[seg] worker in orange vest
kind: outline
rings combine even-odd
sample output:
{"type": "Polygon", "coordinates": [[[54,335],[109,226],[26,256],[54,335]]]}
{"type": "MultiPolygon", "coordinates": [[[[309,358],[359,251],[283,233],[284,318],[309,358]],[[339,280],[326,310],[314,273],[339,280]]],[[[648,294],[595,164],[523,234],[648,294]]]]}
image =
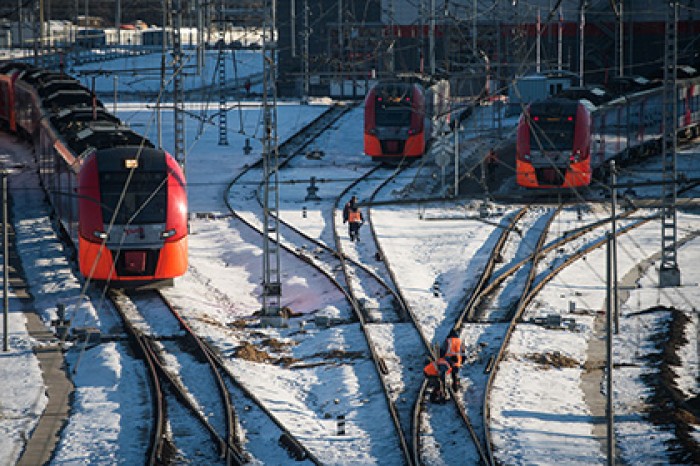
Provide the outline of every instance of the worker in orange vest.
{"type": "Polygon", "coordinates": [[[450,365],[451,367],[452,384],[453,390],[459,390],[461,387],[459,376],[459,372],[466,354],[463,342],[459,337],[456,330],[452,329],[445,340],[441,348],[441,354],[450,365]]]}
{"type": "Polygon", "coordinates": [[[437,360],[428,362],[423,370],[425,376],[427,377],[431,392],[430,398],[433,403],[444,403],[447,399],[446,382],[447,376],[451,373],[452,369],[449,363],[444,358],[440,358],[437,360]]]}
{"type": "Polygon", "coordinates": [[[361,212],[357,206],[353,206],[350,210],[348,215],[349,229],[349,235],[351,241],[360,241],[359,234],[360,228],[364,222],[363,217],[361,212]]]}
{"type": "Polygon", "coordinates": [[[356,206],[357,206],[357,197],[353,195],[350,200],[346,203],[343,209],[343,223],[347,223],[348,221],[350,210],[356,206]]]}

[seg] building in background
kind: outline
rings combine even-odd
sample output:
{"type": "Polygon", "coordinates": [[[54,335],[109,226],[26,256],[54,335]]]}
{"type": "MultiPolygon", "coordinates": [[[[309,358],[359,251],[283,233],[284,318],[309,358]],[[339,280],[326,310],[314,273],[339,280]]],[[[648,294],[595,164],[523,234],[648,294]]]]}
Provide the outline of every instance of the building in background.
{"type": "MultiPolygon", "coordinates": [[[[655,77],[660,75],[663,61],[666,18],[670,3],[656,0],[363,0],[276,0],[278,89],[281,96],[327,96],[362,97],[372,80],[418,74],[424,77],[449,78],[453,96],[505,93],[514,79],[543,70],[565,70],[581,75],[585,84],[602,83],[619,74],[655,77]]],[[[177,0],[156,3],[133,0],[93,0],[82,2],[51,0],[31,0],[19,2],[0,2],[0,47],[21,47],[35,54],[43,48],[68,50],[77,38],[77,29],[101,24],[118,32],[106,32],[106,47],[117,42],[142,45],[139,25],[159,26],[172,25],[173,8],[163,9],[163,5],[175,6],[177,0]],[[42,17],[49,26],[42,31],[37,25],[42,17]],[[124,29],[121,25],[134,25],[133,29],[124,29]]],[[[183,29],[202,28],[206,33],[190,34],[182,42],[184,46],[216,43],[222,34],[229,47],[258,45],[263,25],[265,0],[180,0],[183,29]],[[229,31],[241,31],[245,33],[234,38],[229,31]]],[[[678,63],[700,68],[700,0],[678,0],[678,63]]],[[[150,32],[147,43],[158,46],[159,32],[150,32]]]]}

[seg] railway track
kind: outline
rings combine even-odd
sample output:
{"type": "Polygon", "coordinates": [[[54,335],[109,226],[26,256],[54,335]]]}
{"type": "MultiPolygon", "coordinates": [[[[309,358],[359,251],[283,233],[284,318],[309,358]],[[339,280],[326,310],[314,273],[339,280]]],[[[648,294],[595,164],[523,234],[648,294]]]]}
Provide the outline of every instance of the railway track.
{"type": "MultiPolygon", "coordinates": [[[[389,412],[397,433],[397,446],[403,461],[410,464],[409,448],[404,435],[395,403],[397,397],[390,394],[397,391],[388,385],[385,359],[381,357],[371,335],[367,329],[366,321],[396,323],[405,319],[404,310],[393,289],[385,283],[381,277],[358,261],[347,260],[340,250],[336,250],[320,239],[314,238],[282,219],[278,219],[281,226],[280,233],[280,246],[288,252],[308,263],[322,273],[344,297],[350,307],[352,320],[359,322],[362,330],[386,400],[389,412]]],[[[260,190],[259,184],[244,181],[248,179],[260,180],[262,177],[258,175],[261,164],[260,160],[237,176],[230,185],[227,201],[232,214],[260,234],[263,232],[262,222],[256,214],[243,214],[234,207],[230,199],[255,201],[254,210],[261,211],[260,190]],[[256,186],[254,191],[245,191],[245,187],[256,186]],[[235,189],[238,182],[243,186],[242,190],[235,189]]],[[[331,109],[328,114],[323,115],[294,136],[280,148],[281,158],[279,169],[286,166],[349,109],[331,109]]],[[[377,170],[374,165],[360,178],[369,176],[377,170]]],[[[333,235],[337,244],[337,229],[333,228],[333,235]]]]}
{"type": "Polygon", "coordinates": [[[204,458],[211,464],[242,465],[248,460],[237,439],[235,414],[227,387],[217,366],[199,337],[191,331],[175,310],[161,294],[155,291],[133,294],[110,289],[108,295],[122,319],[130,338],[135,341],[151,375],[151,383],[157,407],[154,417],[156,421],[149,449],[149,460],[158,463],[173,461],[190,461],[204,458]],[[212,399],[212,393],[218,393],[218,399],[212,399]]]}
{"type": "Polygon", "coordinates": [[[204,461],[208,464],[240,465],[258,461],[265,463],[266,454],[275,457],[288,455],[300,464],[321,464],[271,413],[258,398],[244,387],[216,349],[202,339],[195,333],[161,292],[156,290],[134,295],[111,289],[109,297],[125,323],[131,339],[136,340],[152,373],[153,398],[161,408],[154,410],[155,426],[152,433],[149,451],[150,464],[160,464],[171,461],[204,461]],[[254,451],[245,451],[244,443],[254,445],[254,451]],[[193,429],[192,424],[198,424],[201,428],[193,429]]]}
{"type": "MultiPolygon", "coordinates": [[[[436,450],[440,450],[442,446],[454,445],[456,447],[454,438],[464,439],[469,437],[470,443],[468,447],[462,442],[458,443],[461,450],[460,456],[472,464],[489,464],[487,453],[473,421],[474,414],[469,411],[468,403],[460,392],[453,390],[448,382],[449,401],[447,405],[438,405],[428,402],[428,382],[423,380],[414,410],[414,423],[415,427],[414,438],[414,457],[417,464],[428,464],[441,460],[427,455],[436,450]]],[[[513,231],[517,222],[525,215],[527,209],[522,209],[513,215],[509,222],[503,228],[500,236],[494,247],[491,257],[483,268],[472,292],[473,297],[488,279],[498,258],[502,251],[509,233],[513,231]]],[[[433,347],[437,348],[441,342],[432,343],[433,347]]],[[[459,330],[458,325],[454,327],[459,330]]]]}
{"type": "MultiPolygon", "coordinates": [[[[517,254],[510,263],[497,269],[497,265],[502,259],[510,233],[517,230],[515,223],[503,232],[478,283],[453,327],[461,332],[463,340],[469,341],[464,334],[486,336],[485,340],[501,342],[497,347],[473,345],[474,352],[468,359],[468,377],[472,385],[468,387],[464,395],[465,404],[468,408],[468,417],[472,420],[481,442],[481,448],[485,455],[481,462],[491,465],[496,464],[490,429],[490,395],[499,364],[503,359],[512,334],[516,326],[521,322],[526,308],[543,286],[565,267],[594,249],[603,246],[606,241],[595,236],[597,230],[609,225],[610,220],[606,219],[586,225],[578,230],[545,244],[545,239],[558,211],[553,211],[535,241],[531,241],[532,252],[518,259],[517,254]],[[515,298],[511,289],[505,298],[497,297],[518,274],[527,274],[521,279],[519,297],[515,298]],[[562,259],[560,253],[568,245],[580,251],[562,259]],[[538,270],[537,264],[546,262],[545,271],[538,270]]],[[[626,226],[618,230],[618,234],[623,234],[653,218],[629,219],[626,226]]],[[[635,210],[630,210],[619,216],[619,221],[631,217],[635,210]]],[[[524,242],[525,238],[519,238],[518,242],[524,242]]],[[[521,214],[513,219],[518,220],[521,214]]]]}
{"type": "MultiPolygon", "coordinates": [[[[327,245],[328,241],[317,240],[279,218],[280,224],[284,226],[285,232],[281,237],[290,243],[285,248],[291,251],[313,250],[312,256],[306,255],[306,262],[316,262],[318,267],[323,268],[343,292],[362,326],[372,353],[377,353],[374,357],[381,378],[386,378],[410,358],[400,356],[393,348],[382,347],[378,350],[372,341],[385,337],[381,330],[375,331],[372,327],[380,327],[382,322],[389,322],[397,326],[412,320],[417,336],[425,350],[423,357],[434,354],[431,343],[424,336],[419,323],[415,322],[410,310],[391,274],[391,267],[385,262],[386,258],[375,238],[376,250],[375,259],[387,267],[382,271],[376,271],[374,266],[369,274],[377,282],[381,281],[390,294],[394,309],[400,308],[400,313],[391,317],[400,319],[392,321],[381,312],[386,306],[380,301],[369,299],[362,285],[363,278],[357,276],[366,273],[369,255],[365,253],[363,258],[353,253],[353,248],[348,252],[346,236],[338,234],[337,212],[351,189],[357,189],[358,183],[382,173],[378,168],[369,171],[360,177],[337,197],[332,215],[335,250],[327,245]],[[344,279],[339,276],[337,266],[326,264],[337,258],[341,260],[344,279]],[[313,244],[312,248],[294,246],[302,242],[313,244]],[[292,239],[294,235],[302,239],[292,239]],[[381,276],[379,281],[374,275],[381,276]]],[[[407,378],[402,376],[399,383],[402,387],[398,389],[387,382],[383,383],[394,421],[400,431],[402,449],[410,449],[406,461],[410,464],[421,464],[430,458],[424,458],[421,446],[421,425],[428,409],[425,404],[424,384],[418,383],[421,387],[412,399],[416,400],[411,415],[406,415],[405,400],[408,392],[405,388],[407,378]]],[[[452,393],[452,401],[457,414],[456,418],[462,420],[462,427],[472,439],[474,446],[473,459],[484,464],[493,464],[493,457],[485,421],[472,422],[480,417],[478,412],[471,412],[462,396],[452,393]]],[[[536,277],[535,263],[540,254],[533,254],[525,262],[530,264],[528,277],[523,290],[523,300],[529,294],[536,277]]],[[[519,305],[515,305],[495,321],[494,325],[506,322],[517,322],[519,305]]],[[[479,309],[476,304],[482,303],[482,297],[467,305],[470,320],[475,318],[479,309]]],[[[496,251],[483,276],[490,278],[501,251],[496,251]]],[[[498,360],[490,355],[486,373],[494,373],[498,360]]],[[[485,280],[475,291],[474,296],[481,296],[486,288],[493,292],[485,280]]],[[[539,239],[536,249],[545,249],[543,242],[546,234],[546,228],[539,239]]],[[[375,194],[380,191],[381,185],[368,199],[367,205],[374,205],[375,194]]],[[[467,319],[460,317],[454,325],[459,329],[467,319]]],[[[260,209],[259,189],[254,196],[260,209]]],[[[489,322],[489,318],[478,317],[482,324],[489,322]]],[[[517,227],[509,227],[508,232],[517,231],[517,227]]],[[[415,383],[418,378],[414,373],[413,381],[407,384],[415,383]]],[[[415,353],[412,367],[422,367],[415,364],[415,353]]],[[[371,219],[371,209],[367,209],[368,215],[371,219]]],[[[496,278],[499,283],[506,278],[496,278]]],[[[519,269],[525,268],[521,262],[519,269]]],[[[375,235],[369,219],[370,228],[375,235]]],[[[566,240],[573,241],[573,237],[566,240]]]]}

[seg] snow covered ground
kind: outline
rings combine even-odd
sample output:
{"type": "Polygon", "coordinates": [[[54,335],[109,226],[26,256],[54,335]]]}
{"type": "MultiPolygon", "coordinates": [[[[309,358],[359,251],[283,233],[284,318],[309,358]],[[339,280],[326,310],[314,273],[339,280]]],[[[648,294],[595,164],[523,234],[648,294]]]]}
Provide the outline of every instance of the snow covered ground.
{"type": "MultiPolygon", "coordinates": [[[[345,306],[341,297],[320,281],[308,265],[283,254],[283,303],[302,315],[287,329],[259,329],[256,338],[232,325],[238,320],[249,320],[260,307],[261,243],[259,236],[228,216],[192,216],[190,243],[190,269],[166,294],[182,309],[193,328],[228,355],[247,340],[258,346],[267,337],[290,343],[277,351],[264,347],[274,358],[289,357],[306,362],[303,369],[231,358],[231,370],[326,464],[402,464],[373,366],[365,356],[343,364],[310,364],[331,351],[366,354],[367,346],[356,323],[323,329],[312,322],[316,312],[345,306]],[[336,417],[346,416],[346,435],[337,435],[336,417]]],[[[557,313],[577,320],[577,332],[550,330],[531,325],[519,325],[496,381],[491,416],[497,459],[503,464],[605,464],[600,415],[593,409],[585,374],[600,363],[593,351],[601,338],[598,325],[605,307],[605,249],[592,253],[556,277],[528,309],[529,316],[557,313]],[[564,366],[540,364],[533,355],[558,352],[574,363],[564,366]]],[[[657,219],[619,240],[619,278],[634,276],[624,288],[619,334],[615,335],[614,397],[618,454],[626,464],[684,464],[669,454],[665,442],[676,435],[664,425],[656,425],[647,413],[651,410],[649,375],[658,371],[656,337],[671,321],[671,313],[659,306],[674,307],[688,317],[684,329],[687,342],[678,348],[678,389],[687,400],[699,396],[698,303],[700,299],[699,272],[694,263],[700,256],[699,222],[696,213],[683,212],[678,215],[679,240],[686,240],[678,254],[683,286],[675,288],[658,288],[658,273],[661,225],[657,219]],[[648,268],[637,268],[645,259],[652,259],[648,268]]],[[[373,207],[372,216],[385,251],[403,289],[434,342],[444,338],[461,295],[470,285],[498,233],[498,225],[479,221],[477,203],[455,202],[373,207]],[[434,283],[440,283],[440,293],[434,294],[434,283]]],[[[121,344],[110,342],[86,350],[67,343],[66,358],[75,389],[71,413],[51,464],[137,464],[143,460],[137,448],[143,420],[142,371],[121,344]]],[[[37,311],[47,324],[56,316],[57,303],[66,303],[74,326],[95,326],[108,336],[116,325],[98,310],[103,304],[100,294],[85,290],[55,236],[33,171],[29,168],[9,178],[18,248],[37,311]]],[[[260,107],[247,105],[229,113],[229,145],[218,146],[218,127],[187,119],[187,172],[191,213],[225,214],[224,196],[227,184],[244,165],[260,157],[260,107]],[[255,148],[249,156],[243,153],[246,137],[255,148]]],[[[11,294],[9,312],[10,351],[0,354],[0,379],[4,388],[0,408],[0,464],[15,464],[47,401],[35,353],[38,344],[27,334],[21,302],[11,294]]],[[[362,161],[362,109],[350,111],[324,143],[324,170],[309,170],[320,178],[340,178],[335,167],[362,161]]],[[[278,107],[279,136],[283,140],[325,109],[326,102],[306,105],[290,102],[278,107]]],[[[284,204],[285,190],[281,191],[283,217],[298,223],[309,220],[308,232],[321,236],[320,210],[336,196],[321,186],[321,202],[309,204],[305,221],[298,205],[284,204]]],[[[117,105],[119,116],[155,141],[152,105],[117,105]]],[[[0,152],[5,160],[29,162],[30,154],[11,137],[0,137],[0,152]]],[[[261,445],[248,445],[258,464],[291,464],[288,457],[275,457],[261,445]]],[[[438,445],[427,455],[435,465],[461,463],[448,449],[438,445]]],[[[173,149],[172,113],[163,111],[163,138],[165,149],[173,149]]],[[[582,225],[573,212],[558,218],[555,231],[561,233],[582,225]]],[[[494,341],[474,329],[462,335],[469,348],[494,341]]],[[[386,325],[387,345],[407,344],[399,330],[386,325]]],[[[685,161],[698,159],[700,147],[694,146],[679,156],[685,161]]],[[[190,103],[192,109],[205,110],[204,103],[190,103]]],[[[688,434],[699,443],[697,427],[688,434]]],[[[479,377],[465,369],[463,377],[479,377]]],[[[249,431],[263,427],[247,425],[249,431]]]]}

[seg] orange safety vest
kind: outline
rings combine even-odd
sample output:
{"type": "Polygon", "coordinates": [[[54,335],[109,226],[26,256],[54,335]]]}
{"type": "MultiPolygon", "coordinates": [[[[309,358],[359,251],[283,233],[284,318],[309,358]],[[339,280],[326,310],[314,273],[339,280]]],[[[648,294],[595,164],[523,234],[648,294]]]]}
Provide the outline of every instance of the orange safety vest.
{"type": "Polygon", "coordinates": [[[355,222],[360,222],[362,221],[361,216],[361,214],[359,210],[355,211],[350,211],[348,217],[348,221],[352,223],[355,222]]]}
{"type": "Polygon", "coordinates": [[[449,374],[452,370],[448,362],[445,359],[441,358],[436,361],[432,361],[427,365],[425,366],[424,371],[425,376],[432,376],[436,377],[440,375],[440,371],[438,366],[441,365],[445,366],[447,369],[446,373],[449,374]]]}
{"type": "Polygon", "coordinates": [[[447,346],[445,354],[445,357],[455,357],[456,361],[455,365],[459,367],[462,365],[462,341],[457,337],[452,337],[447,339],[447,346]]]}

